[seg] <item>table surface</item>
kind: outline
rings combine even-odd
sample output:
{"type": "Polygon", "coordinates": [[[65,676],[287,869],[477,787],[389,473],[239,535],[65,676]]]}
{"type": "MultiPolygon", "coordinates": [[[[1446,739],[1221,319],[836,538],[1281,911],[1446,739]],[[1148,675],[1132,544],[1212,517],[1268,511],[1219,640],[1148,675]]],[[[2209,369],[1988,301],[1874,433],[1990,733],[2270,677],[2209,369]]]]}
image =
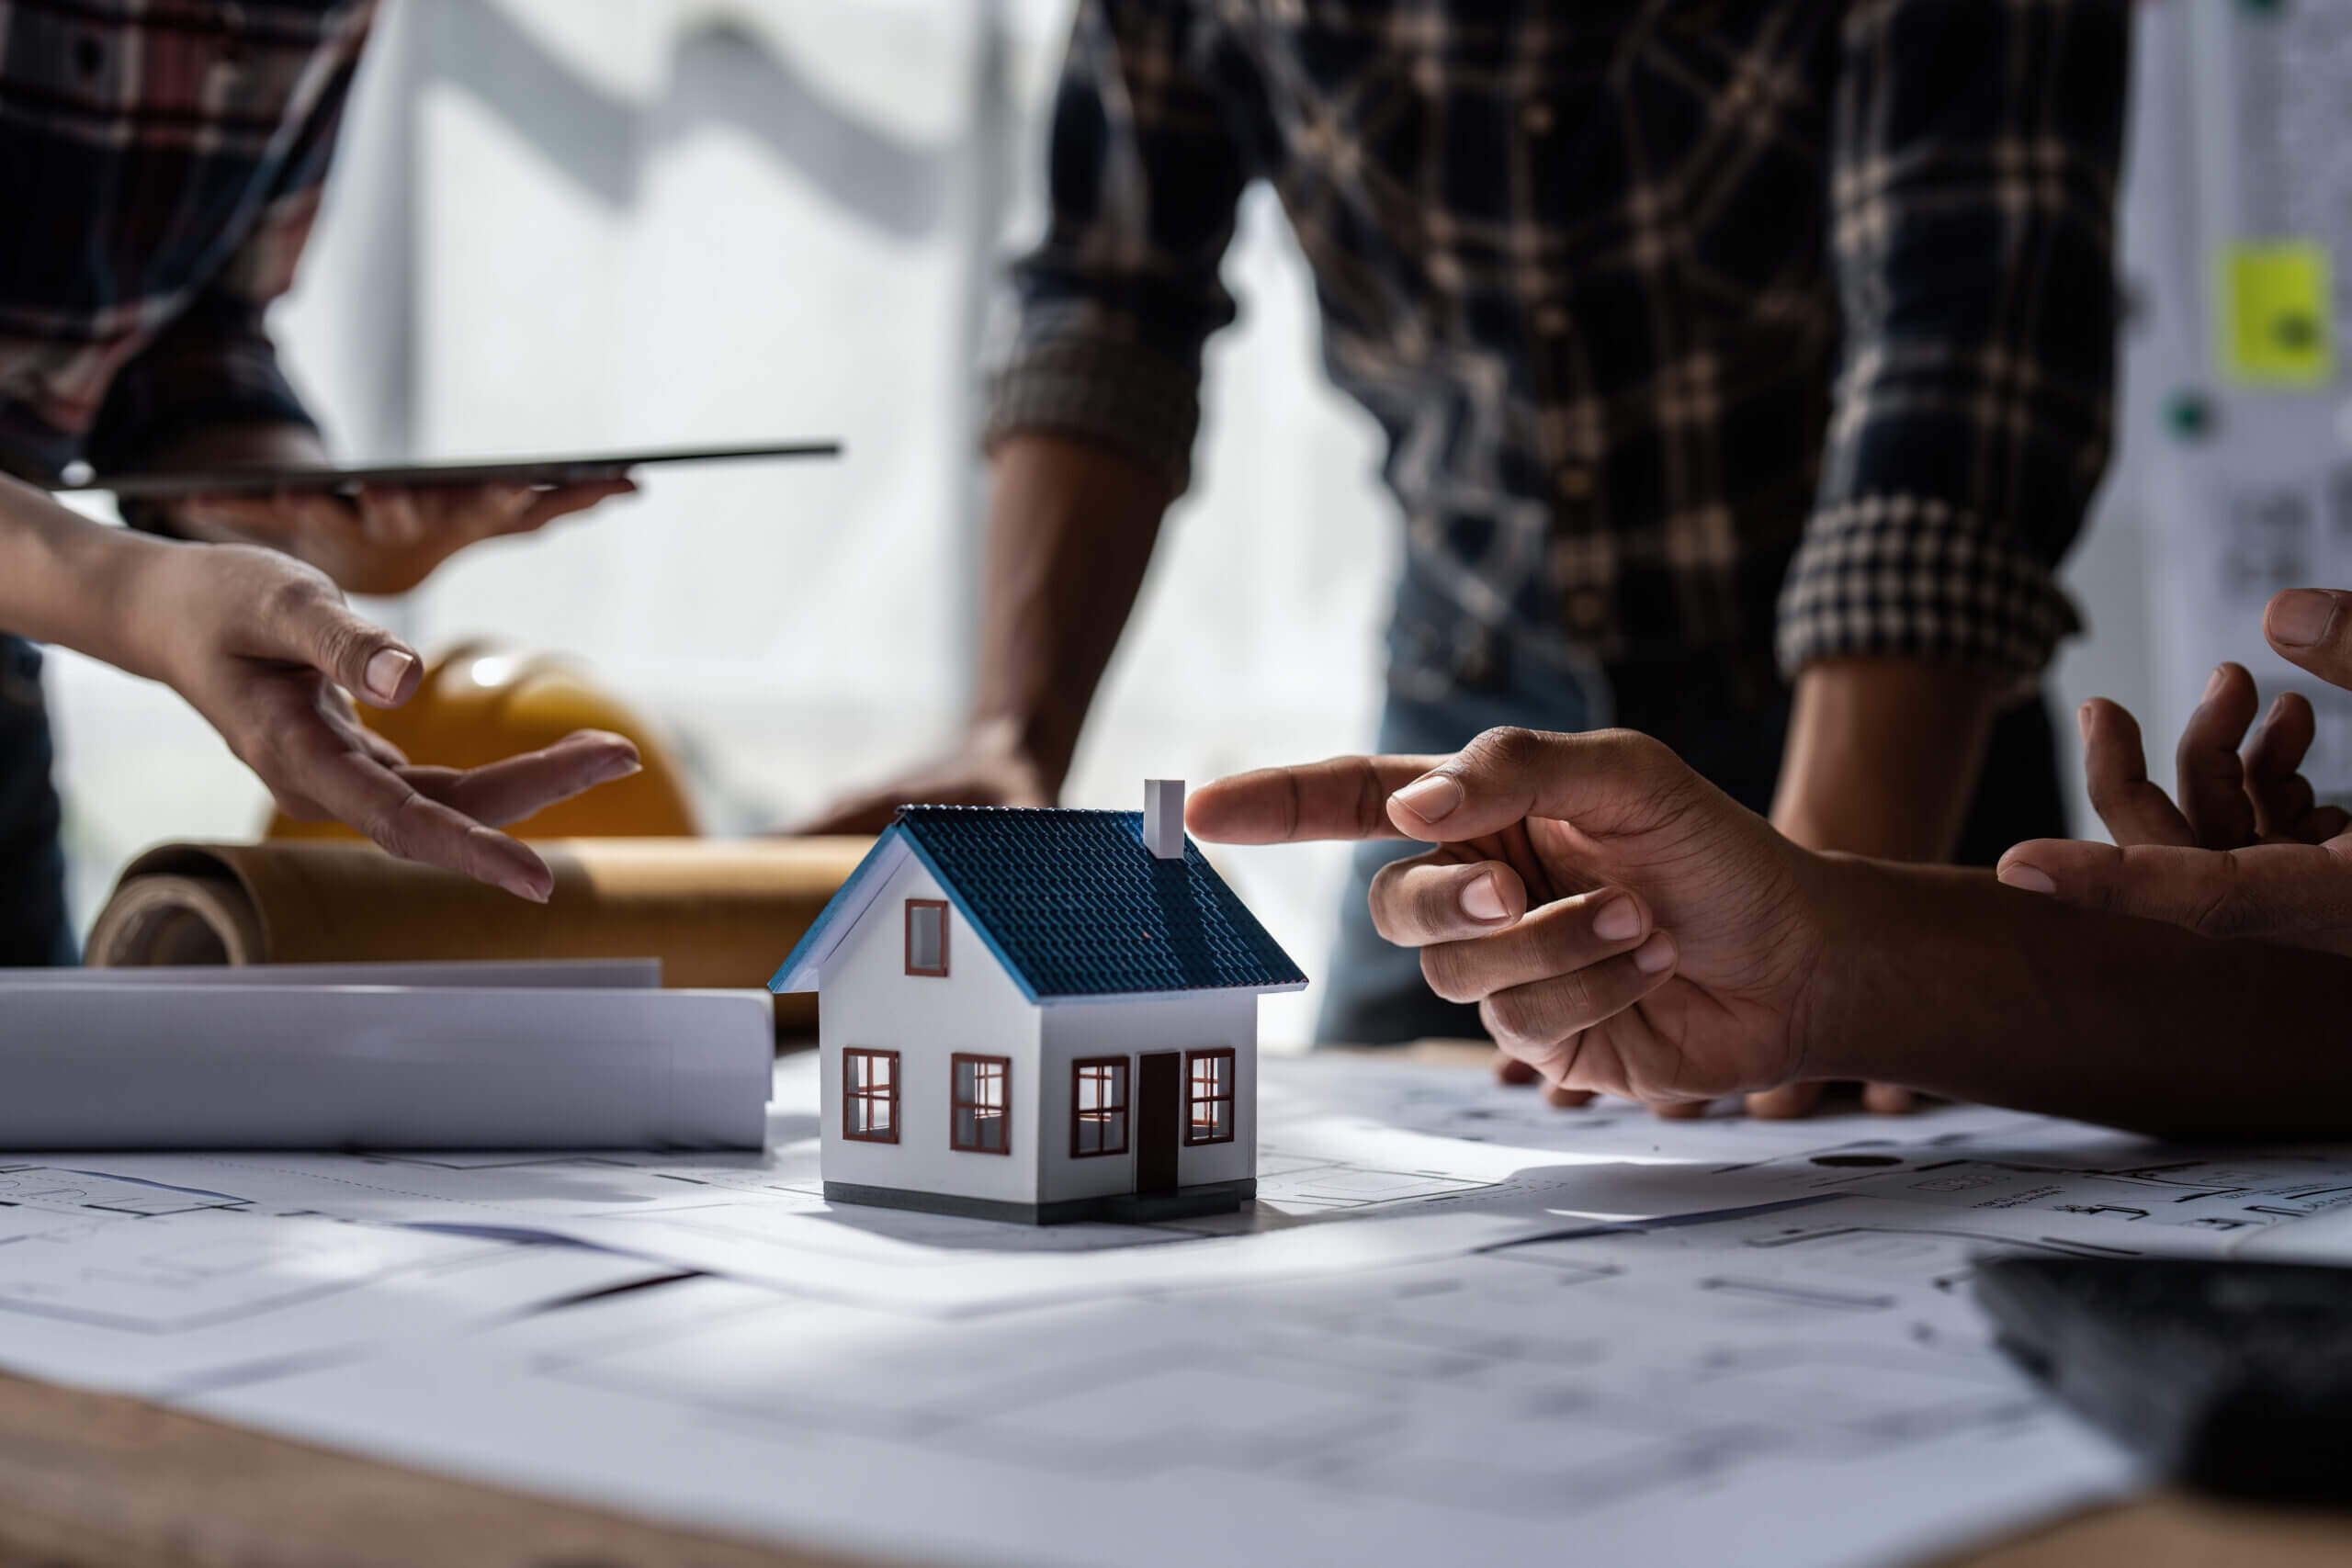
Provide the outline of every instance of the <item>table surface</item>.
{"type": "MultiPolygon", "coordinates": [[[[93,1393],[0,1374],[0,1568],[409,1568],[424,1562],[448,1568],[852,1568],[852,1558],[730,1539],[503,1490],[304,1444],[123,1397],[93,1393]]],[[[1951,1560],[1951,1568],[2289,1568],[2352,1562],[2352,1515],[2232,1506],[2167,1493],[2084,1514],[2001,1545],[1951,1560]]],[[[1416,1052],[1456,1060],[1459,1053],[1416,1052]]]]}

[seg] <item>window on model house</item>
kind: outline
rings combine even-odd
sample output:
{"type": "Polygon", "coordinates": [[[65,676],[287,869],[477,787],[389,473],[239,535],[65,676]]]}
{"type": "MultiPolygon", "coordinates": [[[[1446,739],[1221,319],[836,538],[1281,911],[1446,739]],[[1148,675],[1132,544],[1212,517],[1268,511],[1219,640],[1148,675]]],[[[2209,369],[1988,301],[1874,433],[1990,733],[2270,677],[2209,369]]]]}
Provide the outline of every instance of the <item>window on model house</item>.
{"type": "Polygon", "coordinates": [[[899,1056],[898,1052],[851,1048],[843,1053],[843,1137],[850,1140],[896,1144],[899,1140],[899,1056]]]}
{"type": "Polygon", "coordinates": [[[905,972],[910,976],[943,977],[948,975],[948,904],[941,900],[909,898],[905,906],[905,927],[906,943],[905,972]]]}
{"type": "Polygon", "coordinates": [[[1187,1052],[1186,1060],[1187,1116],[1182,1143],[1193,1145],[1231,1142],[1235,1136],[1235,1052],[1229,1048],[1187,1052]]]}
{"type": "Polygon", "coordinates": [[[1125,1057],[1082,1059],[1074,1063],[1071,1156],[1080,1157],[1125,1154],[1128,1146],[1128,1063],[1125,1057]]]}
{"type": "Polygon", "coordinates": [[[1009,1085],[1011,1064],[1010,1058],[957,1054],[952,1056],[953,1091],[951,1146],[957,1151],[1009,1154],[1009,1085]]]}

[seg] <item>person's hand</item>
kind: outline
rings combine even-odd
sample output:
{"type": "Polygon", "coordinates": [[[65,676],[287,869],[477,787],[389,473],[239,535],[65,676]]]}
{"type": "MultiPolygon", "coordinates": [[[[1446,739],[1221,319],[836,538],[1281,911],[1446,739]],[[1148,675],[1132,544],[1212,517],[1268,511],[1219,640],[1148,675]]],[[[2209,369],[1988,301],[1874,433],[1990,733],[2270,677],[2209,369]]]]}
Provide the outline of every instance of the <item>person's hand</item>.
{"type": "Polygon", "coordinates": [[[1038,807],[1055,805],[1055,795],[1039,766],[1012,737],[1009,726],[980,725],[951,753],[919,767],[881,786],[859,791],[834,803],[818,817],[790,829],[797,835],[876,834],[888,827],[899,807],[910,804],[1038,807]]]}
{"type": "Polygon", "coordinates": [[[266,545],[316,566],[349,592],[389,596],[412,591],[458,551],[487,539],[533,532],[548,524],[636,489],[632,480],[618,479],[545,488],[513,484],[363,488],[356,496],[288,490],[266,496],[196,496],[176,503],[175,520],[191,538],[266,545]]]}
{"type": "Polygon", "coordinates": [[[1423,971],[1440,997],[1475,1003],[1500,1048],[1567,1094],[1614,1093],[1661,1104],[1699,1105],[1723,1094],[1771,1089],[1805,1077],[1802,1010],[1825,941],[1808,881],[1817,862],[1696,775],[1659,742],[1627,730],[1561,735],[1491,730],[1453,758],[1359,757],[1238,775],[1197,791],[1187,808],[1187,827],[1203,840],[1248,843],[1406,837],[1438,846],[1381,871],[1371,890],[1374,921],[1385,939],[1421,950],[1423,971]]]}
{"type": "MultiPolygon", "coordinates": [[[[524,534],[637,489],[633,481],[623,479],[543,488],[521,484],[470,484],[408,487],[372,486],[349,496],[317,491],[282,490],[268,495],[195,495],[166,503],[164,509],[175,529],[193,540],[260,545],[290,554],[320,569],[348,592],[385,596],[410,592],[458,550],[490,538],[524,534]]],[[[325,464],[327,457],[313,434],[297,426],[239,426],[195,434],[150,456],[149,466],[159,468],[248,465],[295,466],[325,464]]]]}
{"type": "MultiPolygon", "coordinates": [[[[2086,704],[2080,713],[2087,792],[2115,843],[2040,840],[2011,848],[1999,865],[2002,882],[2083,905],[2164,920],[2216,937],[2252,937],[2352,953],[2352,818],[2337,807],[2319,806],[2300,768],[2316,732],[2309,700],[2291,692],[2276,698],[2250,743],[2245,740],[2259,706],[2255,682],[2244,667],[2220,666],[2183,732],[2177,751],[2177,800],[2147,777],[2139,726],[2126,709],[2102,698],[2086,704]]],[[[2281,655],[2336,685],[2352,687],[2352,594],[2298,589],[2274,597],[2265,616],[2268,641],[2281,655]]]]}
{"type": "Polygon", "coordinates": [[[470,770],[411,765],[396,748],[358,723],[345,691],[376,706],[395,706],[413,694],[423,664],[401,641],[348,610],[336,588],[315,570],[272,551],[243,547],[151,543],[127,582],[119,610],[138,650],[124,665],[169,684],[213,726],[291,818],[344,820],[394,855],[452,869],[538,903],[552,891],[552,874],[536,852],[493,828],[639,769],[637,748],[621,736],[583,730],[537,751],[470,770]]]}

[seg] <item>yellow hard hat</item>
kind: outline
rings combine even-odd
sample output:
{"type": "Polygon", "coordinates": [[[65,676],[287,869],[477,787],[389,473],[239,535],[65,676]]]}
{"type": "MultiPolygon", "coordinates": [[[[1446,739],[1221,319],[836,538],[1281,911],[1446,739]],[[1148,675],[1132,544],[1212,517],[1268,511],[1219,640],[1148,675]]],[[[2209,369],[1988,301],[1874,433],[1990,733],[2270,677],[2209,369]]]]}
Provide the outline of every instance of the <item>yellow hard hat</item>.
{"type": "MultiPolygon", "coordinates": [[[[505,830],[527,839],[697,836],[698,829],[674,760],[639,716],[557,656],[509,654],[484,641],[459,644],[432,663],[410,701],[395,710],[358,709],[364,722],[403,751],[412,761],[461,768],[478,766],[544,747],[580,728],[594,728],[623,734],[639,745],[643,771],[548,807],[505,830]]],[[[301,822],[274,812],[266,835],[273,839],[350,839],[359,835],[337,821],[301,822]]]]}

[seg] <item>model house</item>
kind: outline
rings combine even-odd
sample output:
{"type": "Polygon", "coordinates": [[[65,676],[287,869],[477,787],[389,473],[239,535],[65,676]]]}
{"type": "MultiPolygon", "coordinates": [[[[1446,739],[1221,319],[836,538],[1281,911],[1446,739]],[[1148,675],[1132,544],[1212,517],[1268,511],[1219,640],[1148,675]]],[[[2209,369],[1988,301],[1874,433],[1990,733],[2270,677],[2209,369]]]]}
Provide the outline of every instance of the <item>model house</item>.
{"type": "Polygon", "coordinates": [[[829,1199],[1033,1223],[1170,1216],[1234,1209],[1254,1192],[1257,1000],[1261,993],[1303,987],[1305,977],[1183,834],[1182,783],[1152,781],[1143,812],[906,807],[770,982],[772,990],[820,993],[824,1190],[829,1199]]]}

